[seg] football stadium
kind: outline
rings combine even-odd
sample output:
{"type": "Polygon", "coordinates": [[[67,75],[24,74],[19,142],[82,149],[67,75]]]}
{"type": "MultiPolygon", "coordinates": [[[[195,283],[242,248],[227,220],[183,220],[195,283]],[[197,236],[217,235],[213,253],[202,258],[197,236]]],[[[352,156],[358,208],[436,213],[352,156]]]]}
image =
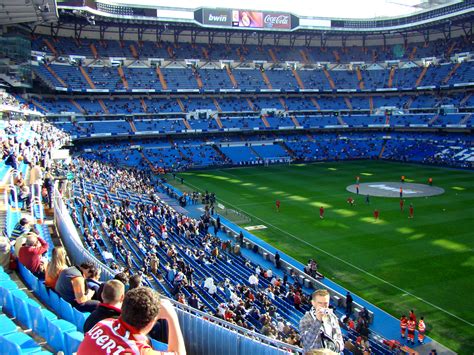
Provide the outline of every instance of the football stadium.
{"type": "Polygon", "coordinates": [[[472,354],[474,350],[474,306],[470,298],[474,291],[474,155],[473,134],[474,91],[473,0],[343,0],[308,2],[231,1],[69,0],[0,0],[0,87],[2,159],[0,165],[0,354],[9,354],[295,354],[472,354]]]}

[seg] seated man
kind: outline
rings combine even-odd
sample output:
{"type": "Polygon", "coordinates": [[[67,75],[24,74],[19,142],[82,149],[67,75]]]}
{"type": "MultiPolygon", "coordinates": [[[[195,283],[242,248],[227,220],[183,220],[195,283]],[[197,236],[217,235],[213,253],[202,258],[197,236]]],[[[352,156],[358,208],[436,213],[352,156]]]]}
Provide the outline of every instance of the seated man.
{"type": "Polygon", "coordinates": [[[79,266],[72,266],[63,270],[60,274],[56,284],[55,291],[66,301],[82,312],[93,312],[99,303],[98,301],[92,299],[94,292],[93,290],[86,290],[85,279],[89,277],[95,273],[96,267],[91,263],[83,263],[79,266]]]}
{"type": "Polygon", "coordinates": [[[117,280],[110,280],[105,283],[101,295],[103,302],[98,305],[97,309],[92,312],[86,320],[83,329],[84,333],[88,332],[93,326],[102,320],[108,318],[113,318],[117,319],[121,313],[121,308],[125,293],[125,287],[123,283],[117,280]]]}
{"type": "Polygon", "coordinates": [[[161,300],[159,294],[155,291],[146,287],[139,287],[127,292],[122,307],[122,315],[117,319],[105,319],[97,324],[85,334],[84,338],[77,352],[78,355],[122,353],[133,354],[164,354],[164,353],[153,350],[146,335],[150,332],[158,319],[163,319],[167,321],[169,329],[168,346],[168,352],[180,355],[186,354],[186,351],[183,338],[177,316],[172,304],[167,300],[161,300]],[[106,339],[108,347],[103,347],[106,339]]]}
{"type": "Polygon", "coordinates": [[[26,240],[23,246],[19,250],[19,260],[21,264],[22,264],[36,276],[43,279],[45,274],[46,264],[42,259],[42,255],[48,251],[48,243],[40,237],[33,233],[28,233],[26,240]]]}

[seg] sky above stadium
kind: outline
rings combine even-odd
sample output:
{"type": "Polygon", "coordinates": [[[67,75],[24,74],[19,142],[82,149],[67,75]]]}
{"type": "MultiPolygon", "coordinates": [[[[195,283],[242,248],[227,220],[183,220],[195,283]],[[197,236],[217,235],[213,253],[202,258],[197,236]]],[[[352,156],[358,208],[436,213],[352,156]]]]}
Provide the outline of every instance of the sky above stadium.
{"type": "MultiPolygon", "coordinates": [[[[113,3],[155,6],[175,8],[182,8],[193,9],[199,7],[262,10],[284,12],[289,12],[303,16],[342,18],[361,18],[390,17],[410,14],[421,9],[416,5],[428,2],[428,0],[241,0],[237,1],[233,0],[158,0],[114,0],[113,3]]],[[[453,2],[452,0],[445,0],[446,3],[453,2]]]]}

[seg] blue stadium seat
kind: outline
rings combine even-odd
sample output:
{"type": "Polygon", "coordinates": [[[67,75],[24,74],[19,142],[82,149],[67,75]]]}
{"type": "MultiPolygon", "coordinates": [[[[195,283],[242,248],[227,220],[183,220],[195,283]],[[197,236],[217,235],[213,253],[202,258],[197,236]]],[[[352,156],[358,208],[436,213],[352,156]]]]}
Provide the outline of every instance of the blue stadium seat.
{"type": "Polygon", "coordinates": [[[19,298],[26,299],[28,298],[28,295],[23,291],[18,289],[15,289],[11,290],[7,290],[4,292],[0,292],[3,294],[2,297],[3,311],[14,317],[17,317],[16,310],[15,312],[14,296],[19,298]]]}
{"type": "Polygon", "coordinates": [[[5,335],[16,332],[17,331],[17,327],[15,323],[4,314],[0,314],[0,335],[5,335]]]}
{"type": "Polygon", "coordinates": [[[49,292],[47,288],[44,283],[45,282],[39,281],[38,282],[37,286],[36,294],[43,303],[49,306],[50,306],[50,297],[49,292]]]}
{"type": "Polygon", "coordinates": [[[71,331],[73,332],[68,332],[64,334],[65,342],[65,349],[64,351],[66,355],[72,354],[76,353],[78,348],[80,344],[84,338],[84,334],[82,332],[78,331],[71,331]]]}
{"type": "Polygon", "coordinates": [[[73,310],[73,308],[70,303],[66,302],[63,298],[59,298],[59,308],[61,317],[71,323],[76,324],[75,322],[75,318],[73,310]]]}
{"type": "Polygon", "coordinates": [[[89,317],[90,313],[91,312],[82,312],[73,307],[74,319],[75,319],[74,323],[79,331],[83,331],[85,320],[89,317]]]}
{"type": "Polygon", "coordinates": [[[75,325],[67,321],[62,319],[52,320],[46,319],[46,322],[48,330],[47,343],[56,351],[65,351],[65,341],[64,334],[68,332],[76,331],[75,325]]]}
{"type": "Polygon", "coordinates": [[[29,313],[29,306],[34,307],[41,307],[36,301],[30,298],[26,298],[26,299],[21,296],[20,297],[16,294],[12,294],[15,313],[17,319],[22,325],[28,329],[32,329],[33,326],[32,319],[29,313]]]}
{"type": "Polygon", "coordinates": [[[48,329],[47,325],[46,320],[51,320],[49,321],[57,320],[57,316],[50,311],[45,309],[33,306],[30,304],[28,304],[29,309],[29,313],[32,321],[32,328],[35,333],[44,338],[47,339],[48,335],[48,329]]]}
{"type": "Polygon", "coordinates": [[[0,348],[3,354],[15,355],[18,354],[28,354],[40,352],[42,350],[40,346],[35,342],[33,338],[24,333],[17,332],[8,335],[0,336],[0,348]]]}
{"type": "Polygon", "coordinates": [[[150,338],[151,340],[151,344],[153,349],[157,351],[161,351],[166,352],[168,349],[168,344],[164,343],[163,343],[152,338],[150,338]]]}
{"type": "Polygon", "coordinates": [[[49,290],[49,301],[48,305],[58,314],[61,314],[60,309],[60,297],[54,290],[50,289],[49,290]]]}
{"type": "Polygon", "coordinates": [[[25,266],[20,263],[18,263],[18,269],[21,276],[28,287],[29,288],[35,292],[37,291],[38,285],[38,278],[32,274],[30,270],[28,270],[25,266]]]}

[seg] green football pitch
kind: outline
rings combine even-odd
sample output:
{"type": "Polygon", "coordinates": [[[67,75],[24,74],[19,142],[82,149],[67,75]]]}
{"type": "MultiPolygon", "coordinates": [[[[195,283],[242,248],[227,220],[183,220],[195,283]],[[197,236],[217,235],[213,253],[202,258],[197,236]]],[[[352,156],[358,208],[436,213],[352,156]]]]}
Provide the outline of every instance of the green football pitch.
{"type": "Polygon", "coordinates": [[[184,179],[184,186],[171,179],[171,183],[188,190],[215,191],[219,202],[250,217],[250,222],[244,225],[264,225],[268,228],[252,232],[257,236],[306,265],[309,258],[316,258],[323,274],[396,317],[413,309],[418,316],[424,316],[429,335],[456,352],[473,354],[474,348],[474,303],[471,298],[474,294],[474,251],[474,173],[467,171],[378,161],[354,161],[196,171],[191,171],[180,174],[184,179]],[[398,198],[370,197],[370,204],[366,204],[365,196],[357,196],[346,191],[347,186],[355,183],[355,177],[360,175],[360,182],[399,182],[402,174],[407,182],[426,183],[429,177],[433,177],[433,185],[445,188],[445,193],[439,196],[407,199],[405,211],[401,212],[398,198]],[[414,205],[415,217],[409,220],[407,208],[410,203],[414,205]],[[319,219],[319,206],[325,206],[325,219],[319,219]],[[375,221],[373,215],[374,208],[380,211],[379,221],[375,221]],[[355,200],[355,206],[349,206],[347,199],[351,195],[355,200]],[[280,212],[276,211],[275,202],[278,198],[281,202],[280,212]]]}

